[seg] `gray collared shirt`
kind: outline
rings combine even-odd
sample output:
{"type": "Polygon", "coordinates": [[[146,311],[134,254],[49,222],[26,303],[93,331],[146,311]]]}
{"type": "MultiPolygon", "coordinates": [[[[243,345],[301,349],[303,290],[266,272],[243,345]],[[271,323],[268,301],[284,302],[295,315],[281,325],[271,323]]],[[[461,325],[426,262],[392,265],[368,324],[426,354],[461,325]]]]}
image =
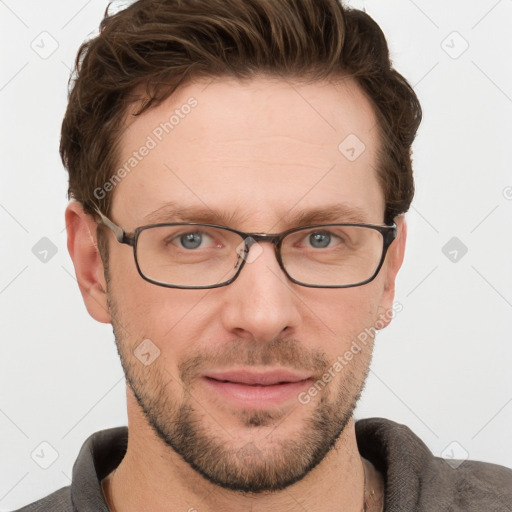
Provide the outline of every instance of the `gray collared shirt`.
{"type": "MultiPolygon", "coordinates": [[[[385,498],[384,511],[389,512],[512,512],[512,470],[498,465],[467,460],[459,464],[433,456],[427,446],[407,427],[379,417],[356,421],[356,434],[359,452],[383,474],[385,479],[385,498]]],[[[101,489],[101,480],[117,467],[123,458],[127,447],[128,427],[118,427],[97,432],[90,436],[83,445],[73,467],[72,483],[44,498],[22,508],[15,512],[110,512],[101,489]]]]}

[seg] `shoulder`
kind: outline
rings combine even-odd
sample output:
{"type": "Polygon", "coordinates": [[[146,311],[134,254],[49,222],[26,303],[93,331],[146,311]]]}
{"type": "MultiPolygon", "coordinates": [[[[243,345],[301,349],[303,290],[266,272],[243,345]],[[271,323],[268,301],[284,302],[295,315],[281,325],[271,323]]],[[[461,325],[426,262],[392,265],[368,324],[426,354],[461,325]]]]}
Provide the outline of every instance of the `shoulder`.
{"type": "Polygon", "coordinates": [[[431,480],[427,488],[431,493],[435,493],[437,489],[443,489],[451,495],[450,500],[463,511],[481,510],[501,512],[512,509],[512,470],[499,465],[472,460],[456,461],[461,465],[453,465],[453,461],[449,461],[435,456],[430,468],[431,480]]]}
{"type": "Polygon", "coordinates": [[[385,477],[386,485],[386,510],[401,510],[461,512],[502,512],[512,509],[512,470],[502,466],[478,461],[445,459],[434,456],[425,444],[407,427],[382,418],[372,418],[358,421],[356,425],[356,433],[359,450],[362,456],[370,460],[385,477]]]}
{"type": "Polygon", "coordinates": [[[73,466],[71,485],[60,489],[47,496],[14,512],[72,512],[90,510],[96,512],[108,512],[108,508],[105,502],[101,487],[101,480],[115,468],[123,458],[126,451],[128,432],[127,427],[116,427],[96,432],[90,435],[83,444],[73,466]]]}
{"type": "Polygon", "coordinates": [[[473,512],[503,512],[507,510],[512,510],[512,470],[499,465],[477,461],[467,460],[449,460],[432,456],[430,460],[426,462],[422,477],[420,481],[422,488],[420,503],[425,504],[436,503],[443,506],[442,510],[473,512]]]}
{"type": "Polygon", "coordinates": [[[70,487],[68,486],[60,489],[45,497],[22,508],[13,512],[74,512],[74,509],[72,505],[70,487]]]}

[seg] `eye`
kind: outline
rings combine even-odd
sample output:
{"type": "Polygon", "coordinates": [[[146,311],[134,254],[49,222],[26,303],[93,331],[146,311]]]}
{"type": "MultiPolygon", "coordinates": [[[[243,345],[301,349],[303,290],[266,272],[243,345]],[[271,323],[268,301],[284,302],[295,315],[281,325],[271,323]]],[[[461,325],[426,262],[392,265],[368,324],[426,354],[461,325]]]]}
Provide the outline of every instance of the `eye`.
{"type": "Polygon", "coordinates": [[[164,246],[165,245],[169,246],[169,244],[175,245],[180,249],[192,250],[199,249],[209,249],[216,245],[215,240],[215,234],[212,232],[208,233],[206,230],[196,231],[184,231],[186,232],[168,234],[165,238],[164,246]]]}
{"type": "Polygon", "coordinates": [[[186,249],[197,249],[201,244],[203,240],[203,234],[196,232],[192,233],[188,233],[184,234],[179,237],[179,243],[186,249]]]}
{"type": "Polygon", "coordinates": [[[314,248],[325,248],[329,246],[331,242],[331,233],[327,231],[317,231],[310,234],[308,238],[309,244],[314,248]]]}

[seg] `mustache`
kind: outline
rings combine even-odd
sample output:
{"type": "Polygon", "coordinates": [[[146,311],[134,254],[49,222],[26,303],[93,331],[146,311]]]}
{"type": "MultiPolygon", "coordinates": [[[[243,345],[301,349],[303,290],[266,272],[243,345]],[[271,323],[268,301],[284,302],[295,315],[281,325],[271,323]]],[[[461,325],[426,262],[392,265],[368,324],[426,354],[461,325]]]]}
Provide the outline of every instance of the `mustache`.
{"type": "Polygon", "coordinates": [[[236,366],[281,366],[294,370],[312,373],[315,378],[320,378],[326,372],[330,365],[330,361],[326,353],[319,350],[308,350],[297,340],[293,338],[278,337],[268,342],[261,342],[238,339],[230,342],[223,348],[218,347],[213,348],[201,347],[200,353],[185,359],[178,366],[179,375],[183,383],[187,386],[207,369],[236,366]]]}

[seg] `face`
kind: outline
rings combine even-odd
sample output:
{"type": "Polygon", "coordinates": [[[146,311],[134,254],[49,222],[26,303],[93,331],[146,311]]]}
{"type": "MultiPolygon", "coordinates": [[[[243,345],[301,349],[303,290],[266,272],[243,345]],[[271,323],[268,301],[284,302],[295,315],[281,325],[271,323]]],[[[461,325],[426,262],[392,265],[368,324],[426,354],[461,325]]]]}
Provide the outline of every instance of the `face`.
{"type": "MultiPolygon", "coordinates": [[[[111,321],[127,382],[140,408],[135,413],[151,425],[165,443],[208,480],[222,487],[250,492],[280,489],[300,479],[323,460],[348,423],[367,376],[373,345],[371,338],[347,356],[361,332],[375,324],[392,305],[395,276],[403,258],[404,225],[399,221],[399,237],[392,245],[380,274],[367,285],[344,289],[306,288],[289,281],[277,262],[272,244],[261,242],[233,284],[208,290],[186,290],[160,287],[143,280],[137,272],[131,248],[110,238],[110,267],[106,294],[94,296],[94,288],[84,295],[89,310],[99,321],[111,321]],[[96,306],[103,301],[109,312],[108,316],[96,306]]],[[[160,106],[128,121],[121,145],[121,166],[137,153],[137,163],[115,188],[110,218],[129,233],[139,226],[160,222],[206,222],[254,233],[277,233],[306,223],[357,222],[383,224],[384,198],[376,177],[378,138],[375,119],[368,101],[352,81],[302,85],[260,78],[244,84],[229,80],[189,84],[160,106]],[[364,151],[356,158],[349,158],[337,147],[352,133],[364,144],[364,151]],[[172,127],[164,124],[176,112],[172,127]]],[[[98,265],[97,282],[103,269],[98,265]]]]}

